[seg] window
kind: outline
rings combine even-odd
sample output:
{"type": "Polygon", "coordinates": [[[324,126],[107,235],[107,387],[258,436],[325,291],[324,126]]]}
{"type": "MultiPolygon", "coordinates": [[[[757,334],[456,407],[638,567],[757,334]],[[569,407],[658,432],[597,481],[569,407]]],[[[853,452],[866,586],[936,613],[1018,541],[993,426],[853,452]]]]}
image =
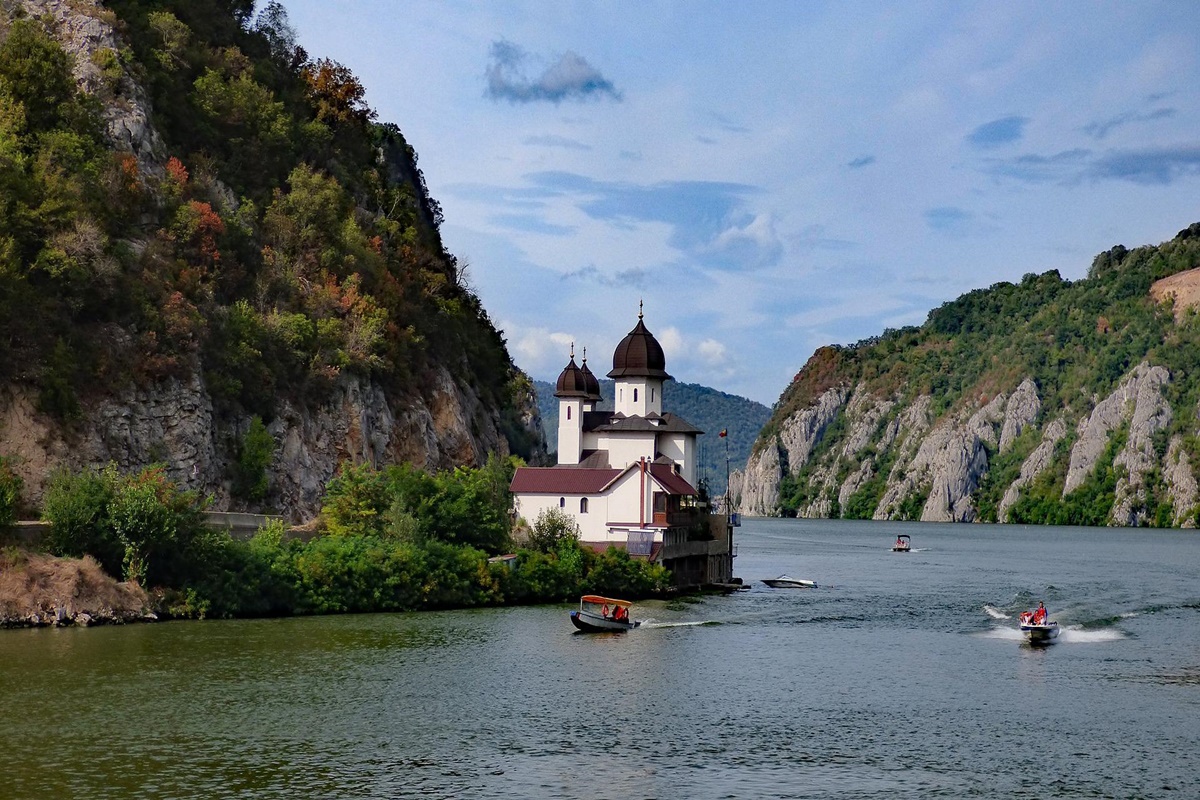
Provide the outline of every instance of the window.
{"type": "Polygon", "coordinates": [[[588,513],[588,498],[585,497],[580,499],[580,513],[584,514],[588,513]]]}
{"type": "Polygon", "coordinates": [[[651,393],[650,402],[654,403],[655,399],[655,389],[651,387],[651,393]]]}
{"type": "Polygon", "coordinates": [[[566,410],[566,419],[569,420],[571,419],[571,410],[572,410],[570,406],[568,406],[566,410]]]}
{"type": "Polygon", "coordinates": [[[633,392],[633,401],[636,402],[638,401],[638,389],[634,387],[633,392]]]}
{"type": "Polygon", "coordinates": [[[564,497],[560,497],[559,503],[559,507],[561,508],[565,508],[565,499],[564,497]]]}

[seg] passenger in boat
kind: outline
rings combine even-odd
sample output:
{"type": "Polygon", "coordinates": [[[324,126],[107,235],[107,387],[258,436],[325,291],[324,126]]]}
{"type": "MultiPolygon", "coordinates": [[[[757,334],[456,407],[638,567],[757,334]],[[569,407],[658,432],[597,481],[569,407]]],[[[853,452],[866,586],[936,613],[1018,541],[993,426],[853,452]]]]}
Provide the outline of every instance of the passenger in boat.
{"type": "Polygon", "coordinates": [[[610,615],[609,607],[607,603],[602,606],[602,616],[607,619],[610,615]]]}
{"type": "Polygon", "coordinates": [[[613,612],[613,620],[620,622],[624,621],[625,611],[622,606],[615,606],[613,612]]]}
{"type": "Polygon", "coordinates": [[[1033,624],[1045,624],[1048,612],[1041,601],[1033,614],[1032,620],[1033,624]]]}

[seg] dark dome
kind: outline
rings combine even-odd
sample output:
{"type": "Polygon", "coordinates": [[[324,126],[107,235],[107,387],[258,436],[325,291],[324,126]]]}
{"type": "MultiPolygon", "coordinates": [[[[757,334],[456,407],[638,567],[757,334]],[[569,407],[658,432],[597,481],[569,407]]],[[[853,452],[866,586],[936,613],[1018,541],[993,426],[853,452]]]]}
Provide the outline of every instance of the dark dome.
{"type": "Polygon", "coordinates": [[[646,328],[640,313],[637,325],[619,344],[614,353],[612,370],[607,375],[611,378],[644,377],[658,378],[665,380],[671,377],[665,372],[665,357],[661,346],[654,337],[646,328]]]}
{"type": "Polygon", "coordinates": [[[564,369],[557,380],[555,397],[570,397],[589,398],[587,376],[576,364],[572,355],[569,363],[564,369]]]}
{"type": "Polygon", "coordinates": [[[599,401],[603,399],[601,395],[600,385],[597,378],[587,365],[586,351],[580,371],[584,378],[585,384],[585,389],[588,395],[588,399],[599,401]]]}

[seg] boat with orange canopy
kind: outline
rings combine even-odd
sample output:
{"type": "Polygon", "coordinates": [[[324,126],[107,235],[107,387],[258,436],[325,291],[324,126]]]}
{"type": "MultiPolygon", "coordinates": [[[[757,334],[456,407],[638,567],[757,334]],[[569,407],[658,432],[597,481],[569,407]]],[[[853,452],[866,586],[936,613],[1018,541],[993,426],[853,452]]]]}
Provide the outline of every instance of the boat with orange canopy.
{"type": "Polygon", "coordinates": [[[636,627],[642,623],[631,619],[630,610],[632,602],[595,595],[586,595],[581,597],[579,609],[571,612],[571,621],[579,631],[590,632],[625,631],[636,627]]]}

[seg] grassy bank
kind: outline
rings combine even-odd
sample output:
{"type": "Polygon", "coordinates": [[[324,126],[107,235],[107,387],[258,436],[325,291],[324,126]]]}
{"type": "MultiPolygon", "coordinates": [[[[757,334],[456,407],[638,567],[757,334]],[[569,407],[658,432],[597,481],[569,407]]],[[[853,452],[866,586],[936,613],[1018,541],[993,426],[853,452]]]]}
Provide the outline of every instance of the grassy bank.
{"type": "Polygon", "coordinates": [[[433,475],[405,466],[377,470],[349,465],[330,483],[315,537],[290,539],[282,523],[272,523],[246,541],[203,524],[204,498],[176,487],[156,467],[123,476],[115,468],[55,475],[46,494],[43,516],[49,527],[38,546],[45,554],[8,550],[12,557],[0,565],[0,579],[27,608],[59,609],[68,586],[58,579],[29,577],[28,564],[59,564],[51,570],[64,573],[77,568],[99,597],[102,587],[124,587],[145,599],[138,612],[152,611],[160,617],[205,618],[438,609],[570,601],[587,592],[637,598],[659,595],[670,585],[670,575],[661,566],[634,559],[617,549],[598,554],[579,545],[577,528],[569,517],[551,514],[530,524],[513,519],[508,485],[514,463],[496,459],[480,470],[460,469],[433,475]],[[491,561],[500,553],[515,557],[491,561]]]}

